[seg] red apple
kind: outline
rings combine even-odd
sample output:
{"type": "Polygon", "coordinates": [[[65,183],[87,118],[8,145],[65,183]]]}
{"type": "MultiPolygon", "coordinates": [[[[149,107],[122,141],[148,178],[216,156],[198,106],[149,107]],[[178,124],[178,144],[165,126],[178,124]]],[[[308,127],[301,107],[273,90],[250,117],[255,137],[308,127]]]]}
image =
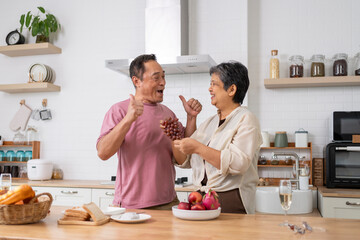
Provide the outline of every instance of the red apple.
{"type": "Polygon", "coordinates": [[[202,202],[199,202],[197,203],[193,205],[192,204],[191,210],[206,210],[206,209],[202,202]]]}
{"type": "Polygon", "coordinates": [[[190,210],[190,206],[191,206],[189,203],[185,202],[180,202],[178,206],[178,209],[189,210],[190,210]]]}
{"type": "Polygon", "coordinates": [[[198,203],[202,201],[202,195],[198,192],[192,192],[189,194],[188,201],[191,205],[198,203]]]}

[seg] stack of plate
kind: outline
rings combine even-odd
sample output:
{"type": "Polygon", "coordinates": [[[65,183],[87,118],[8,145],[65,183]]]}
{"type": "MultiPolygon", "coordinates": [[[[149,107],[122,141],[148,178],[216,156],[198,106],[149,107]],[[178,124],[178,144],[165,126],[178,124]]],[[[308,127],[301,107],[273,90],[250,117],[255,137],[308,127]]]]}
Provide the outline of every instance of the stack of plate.
{"type": "Polygon", "coordinates": [[[34,64],[32,64],[29,69],[29,78],[34,82],[46,82],[53,83],[55,79],[53,70],[48,66],[44,64],[36,63],[34,64]]]}

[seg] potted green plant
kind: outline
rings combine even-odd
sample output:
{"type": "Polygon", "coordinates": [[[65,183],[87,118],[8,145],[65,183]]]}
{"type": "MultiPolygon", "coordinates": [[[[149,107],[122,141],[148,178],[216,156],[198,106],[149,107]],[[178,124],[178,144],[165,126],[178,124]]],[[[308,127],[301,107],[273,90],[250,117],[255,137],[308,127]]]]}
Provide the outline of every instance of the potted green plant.
{"type": "Polygon", "coordinates": [[[59,29],[61,29],[61,25],[58,22],[55,16],[49,13],[45,13],[45,9],[42,7],[38,7],[39,11],[37,15],[33,15],[30,10],[25,16],[25,14],[21,15],[20,22],[21,26],[20,29],[20,33],[22,33],[23,28],[25,24],[25,26],[31,33],[34,38],[36,35],[36,43],[45,42],[49,42],[49,38],[50,32],[55,32],[59,29]]]}

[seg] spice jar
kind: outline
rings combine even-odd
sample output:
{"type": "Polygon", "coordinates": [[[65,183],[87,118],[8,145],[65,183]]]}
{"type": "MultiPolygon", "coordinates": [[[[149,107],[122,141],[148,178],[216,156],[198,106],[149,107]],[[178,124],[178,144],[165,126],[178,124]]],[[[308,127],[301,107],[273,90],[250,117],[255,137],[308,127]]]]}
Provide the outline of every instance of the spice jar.
{"type": "Polygon", "coordinates": [[[277,157],[277,156],[274,155],[272,156],[271,165],[279,165],[279,161],[277,157]]]}
{"type": "Polygon", "coordinates": [[[317,55],[313,55],[310,60],[311,60],[311,77],[321,77],[325,76],[325,66],[324,62],[325,60],[325,56],[321,54],[315,54],[317,55]]]}
{"type": "Polygon", "coordinates": [[[270,78],[273,79],[278,79],[279,77],[279,63],[278,54],[278,50],[271,50],[270,68],[270,78]]]}
{"type": "Polygon", "coordinates": [[[61,169],[57,168],[56,167],[53,171],[52,175],[52,179],[61,180],[63,179],[63,171],[61,169]]]}
{"type": "Polygon", "coordinates": [[[334,61],[333,66],[333,75],[336,76],[347,76],[347,54],[343,53],[337,53],[333,58],[334,61]]]}
{"type": "Polygon", "coordinates": [[[292,165],[292,161],[291,157],[286,157],[284,162],[286,166],[287,165],[292,165]]]}
{"type": "Polygon", "coordinates": [[[356,54],[354,58],[355,58],[355,75],[358,76],[360,75],[360,52],[356,54]]]}
{"type": "Polygon", "coordinates": [[[258,164],[261,165],[266,165],[267,163],[266,159],[264,155],[262,155],[259,157],[258,164]]]}
{"type": "Polygon", "coordinates": [[[303,56],[299,55],[294,55],[289,58],[290,64],[289,71],[290,69],[290,78],[304,77],[303,76],[303,70],[304,60],[303,56]]]}

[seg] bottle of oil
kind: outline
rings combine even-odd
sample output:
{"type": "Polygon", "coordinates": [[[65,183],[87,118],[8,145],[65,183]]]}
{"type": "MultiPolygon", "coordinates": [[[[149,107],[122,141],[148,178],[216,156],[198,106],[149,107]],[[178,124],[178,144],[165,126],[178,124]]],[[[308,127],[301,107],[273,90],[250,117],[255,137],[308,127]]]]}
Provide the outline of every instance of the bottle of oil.
{"type": "Polygon", "coordinates": [[[273,79],[278,79],[279,77],[279,65],[278,50],[271,50],[270,68],[270,78],[273,79]]]}

